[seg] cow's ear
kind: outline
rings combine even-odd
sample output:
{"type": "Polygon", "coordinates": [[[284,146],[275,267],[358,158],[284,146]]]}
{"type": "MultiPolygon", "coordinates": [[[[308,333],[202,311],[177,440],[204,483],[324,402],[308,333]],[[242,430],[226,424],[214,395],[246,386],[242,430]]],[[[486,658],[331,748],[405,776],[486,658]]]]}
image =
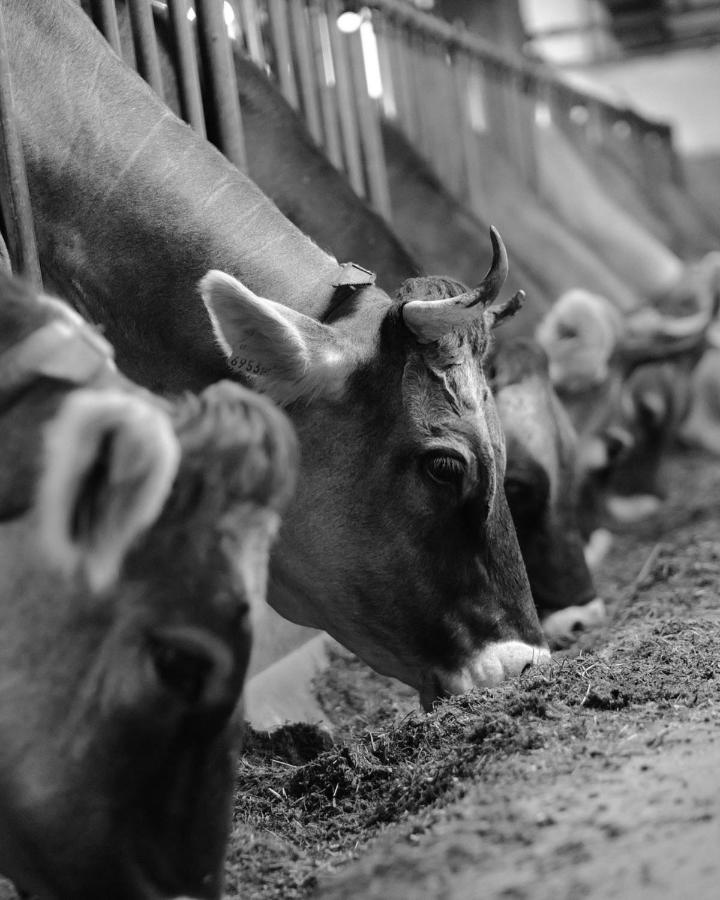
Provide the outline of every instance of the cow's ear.
{"type": "Polygon", "coordinates": [[[336,394],[341,391],[350,369],[350,354],[340,338],[332,328],[277,302],[258,296],[231,275],[212,269],[200,282],[200,290],[209,314],[216,340],[227,358],[231,369],[246,383],[282,404],[319,394],[336,394]]]}
{"type": "Polygon", "coordinates": [[[116,392],[83,390],[72,394],[46,429],[44,469],[40,480],[37,506],[40,539],[48,561],[69,575],[81,571],[92,590],[98,592],[110,587],[116,579],[126,553],[138,536],[156,520],[166,500],[177,472],[180,450],[169,417],[143,399],[116,392]]]}

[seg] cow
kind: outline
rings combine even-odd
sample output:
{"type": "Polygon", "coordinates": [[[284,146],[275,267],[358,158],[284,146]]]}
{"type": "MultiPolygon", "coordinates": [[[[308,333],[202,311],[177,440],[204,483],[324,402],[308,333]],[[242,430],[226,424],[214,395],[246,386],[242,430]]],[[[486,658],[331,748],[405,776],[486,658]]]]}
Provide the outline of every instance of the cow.
{"type": "Polygon", "coordinates": [[[293,482],[296,449],[289,423],[267,400],[227,381],[172,404],[162,403],[118,374],[108,343],[61,302],[43,296],[4,275],[0,275],[0,416],[5,437],[0,450],[0,606],[4,625],[0,633],[0,872],[35,896],[68,900],[85,897],[149,900],[164,897],[219,898],[230,813],[232,780],[242,715],[241,693],[249,656],[251,611],[263,600],[269,547],[293,482]]]}
{"type": "Polygon", "coordinates": [[[139,383],[164,393],[201,388],[230,374],[285,407],[300,437],[302,456],[299,483],[271,557],[268,599],[273,608],[293,622],[327,630],[372,666],[415,687],[426,705],[442,694],[495,683],[549,658],[503,491],[504,449],[495,407],[479,363],[498,312],[493,309],[508,267],[498,234],[493,234],[494,260],[485,279],[469,294],[440,300],[415,296],[396,303],[355,265],[342,265],[294,227],[248,178],[182,123],[110,49],[81,10],[68,0],[51,0],[41,5],[2,0],[18,123],[23,144],[43,274],[92,320],[102,324],[123,369],[139,383]]]}
{"type": "Polygon", "coordinates": [[[551,379],[579,435],[578,465],[583,509],[580,526],[588,539],[595,528],[637,521],[657,511],[664,493],[660,481],[661,461],[686,419],[691,422],[692,395],[691,374],[705,346],[703,334],[709,330],[716,302],[708,284],[709,255],[704,266],[688,267],[689,274],[698,268],[697,277],[689,283],[684,304],[674,297],[670,307],[689,314],[682,316],[668,316],[652,307],[623,317],[606,298],[579,289],[562,295],[537,328],[535,335],[549,356],[551,379]]]}
{"type": "MultiPolygon", "coordinates": [[[[235,47],[234,56],[249,172],[257,183],[278,205],[282,212],[317,242],[346,258],[360,258],[376,272],[380,284],[389,285],[429,270],[451,271],[458,280],[456,291],[465,291],[462,280],[472,278],[478,267],[478,244],[487,227],[453,198],[393,126],[385,122],[383,130],[395,218],[405,240],[399,241],[394,231],[353,192],[344,176],[336,170],[319,150],[296,113],[268,78],[235,47]],[[316,201],[319,194],[326,198],[322,205],[316,201]],[[436,222],[443,221],[444,228],[438,232],[436,222]]],[[[566,642],[584,625],[589,575],[580,558],[573,567],[544,566],[538,555],[528,571],[533,596],[554,596],[549,606],[556,611],[563,605],[571,608],[562,620],[565,633],[561,636],[560,616],[542,623],[546,634],[552,632],[553,643],[566,642]]],[[[548,514],[533,524],[543,530],[539,540],[552,547],[554,558],[575,558],[579,535],[570,527],[570,516],[559,508],[573,503],[571,481],[562,480],[563,491],[554,491],[548,499],[548,514]],[[551,525],[557,519],[564,527],[551,525]]],[[[530,402],[535,433],[551,432],[546,445],[569,457],[576,453],[565,424],[543,420],[549,412],[563,414],[557,404],[549,402],[541,407],[530,402]]],[[[164,97],[170,104],[179,109],[166,15],[155,15],[162,56],[164,97]]],[[[532,309],[522,315],[531,315],[541,303],[542,291],[514,257],[506,284],[512,293],[523,287],[532,291],[532,309]]],[[[125,4],[119,4],[120,30],[126,60],[131,57],[131,36],[125,4]]],[[[543,459],[553,472],[569,464],[564,457],[561,463],[543,459]]],[[[512,468],[515,443],[510,445],[508,464],[512,468]]],[[[280,641],[276,628],[267,630],[273,641],[280,641]]],[[[513,428],[512,420],[505,422],[501,411],[503,429],[513,428]]],[[[525,390],[526,379],[517,379],[521,390],[525,390]]],[[[513,515],[516,527],[523,524],[513,515]]],[[[527,376],[537,374],[534,366],[527,376]]],[[[526,357],[517,355],[518,364],[526,357]]]]}
{"type": "Polygon", "coordinates": [[[508,462],[505,479],[505,491],[516,528],[534,599],[545,633],[553,647],[562,647],[571,642],[579,631],[601,624],[605,618],[604,602],[596,594],[585,556],[584,543],[579,526],[580,482],[577,463],[578,449],[577,434],[551,383],[547,357],[538,343],[531,338],[516,337],[498,344],[491,355],[490,368],[493,391],[506,438],[508,462]]]}

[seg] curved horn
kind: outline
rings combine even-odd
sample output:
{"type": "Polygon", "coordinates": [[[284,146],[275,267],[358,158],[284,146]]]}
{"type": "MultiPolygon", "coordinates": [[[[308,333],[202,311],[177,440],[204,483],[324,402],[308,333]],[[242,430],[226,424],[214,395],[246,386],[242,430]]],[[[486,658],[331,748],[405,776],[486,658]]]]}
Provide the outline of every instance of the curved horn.
{"type": "Polygon", "coordinates": [[[420,300],[410,300],[402,308],[402,316],[406,325],[420,342],[429,343],[438,340],[453,328],[475,320],[481,315],[486,305],[493,302],[499,294],[508,272],[508,262],[506,249],[497,230],[491,226],[490,231],[493,253],[491,265],[483,281],[473,289],[454,297],[426,301],[420,300]]]}

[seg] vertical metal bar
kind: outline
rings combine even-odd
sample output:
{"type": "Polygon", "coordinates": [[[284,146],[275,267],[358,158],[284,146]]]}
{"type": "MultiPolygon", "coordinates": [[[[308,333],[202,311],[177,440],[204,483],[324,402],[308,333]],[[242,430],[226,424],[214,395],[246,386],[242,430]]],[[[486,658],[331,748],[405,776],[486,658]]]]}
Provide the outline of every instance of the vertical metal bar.
{"type": "Polygon", "coordinates": [[[42,289],[42,281],[32,214],[32,210],[21,140],[17,128],[14,107],[12,84],[3,14],[0,8],[0,144],[0,201],[14,270],[20,273],[37,287],[42,289]]]}
{"type": "Polygon", "coordinates": [[[426,159],[430,156],[430,148],[428,136],[428,125],[427,121],[429,112],[425,104],[424,92],[426,79],[425,74],[425,56],[426,50],[425,41],[422,34],[408,30],[408,86],[412,99],[416,129],[415,140],[417,148],[422,156],[426,159]]]}
{"type": "Polygon", "coordinates": [[[93,0],[92,8],[94,21],[112,48],[118,56],[122,56],[122,51],[116,9],[114,0],[93,0]]]}
{"type": "Polygon", "coordinates": [[[295,109],[299,109],[299,99],[295,76],[287,17],[287,7],[286,0],[269,0],[268,8],[276,63],[276,72],[280,85],[281,91],[287,100],[295,109]]]}
{"type": "Polygon", "coordinates": [[[139,73],[148,83],[159,97],[164,97],[158,50],[154,27],[152,9],[150,0],[128,0],[128,6],[137,62],[137,69],[139,73]]]}
{"type": "Polygon", "coordinates": [[[465,54],[458,53],[455,57],[455,63],[453,70],[458,101],[461,113],[461,136],[467,191],[471,209],[479,216],[487,218],[487,201],[483,185],[483,176],[478,138],[475,121],[485,110],[473,110],[469,107],[476,101],[476,87],[471,88],[471,80],[478,84],[482,76],[476,69],[478,64],[465,54]]]}
{"type": "Polygon", "coordinates": [[[513,140],[520,170],[527,185],[532,188],[536,181],[537,170],[535,165],[534,136],[535,84],[531,84],[525,73],[519,69],[512,73],[508,86],[508,93],[511,105],[511,114],[510,123],[513,133],[513,140]]]}
{"type": "Polygon", "coordinates": [[[195,38],[191,24],[188,19],[188,0],[168,0],[171,24],[177,56],[176,68],[182,112],[184,118],[196,132],[205,137],[206,133],[195,38]]]}
{"type": "Polygon", "coordinates": [[[394,72],[394,80],[397,87],[396,96],[398,112],[398,118],[402,124],[406,134],[412,142],[418,138],[418,126],[413,94],[411,90],[408,43],[406,39],[408,33],[393,23],[391,28],[392,40],[392,56],[394,72]]]}
{"type": "Polygon", "coordinates": [[[309,31],[309,23],[304,3],[296,1],[290,3],[290,16],[295,47],[298,63],[298,68],[304,116],[305,121],[312,136],[318,145],[322,145],[323,137],[315,74],[313,68],[312,50],[309,31]]]}
{"type": "Polygon", "coordinates": [[[360,36],[357,32],[346,37],[352,72],[352,78],[357,105],[360,129],[360,138],[366,164],[369,198],[376,211],[391,222],[391,206],[383,144],[379,124],[379,111],[377,102],[368,95],[365,67],[360,36]]]}
{"type": "Polygon", "coordinates": [[[230,41],[224,19],[223,4],[215,0],[195,0],[197,19],[198,35],[203,55],[209,90],[208,95],[212,98],[217,135],[218,146],[228,159],[240,169],[246,170],[246,158],[238,91],[230,41]]]}
{"type": "Polygon", "coordinates": [[[314,3],[309,9],[315,58],[315,73],[319,83],[320,100],[323,122],[324,138],[324,146],[329,159],[336,168],[342,169],[342,147],[336,103],[336,78],[331,49],[328,18],[325,11],[314,3]]]}
{"type": "Polygon", "coordinates": [[[259,15],[256,0],[240,0],[239,8],[243,30],[247,37],[247,44],[249,56],[260,68],[264,69],[267,63],[260,25],[259,15]]]}
{"type": "Polygon", "coordinates": [[[392,119],[396,119],[398,115],[398,103],[392,59],[391,38],[389,32],[387,19],[379,12],[373,16],[373,20],[378,50],[381,78],[383,87],[382,106],[384,117],[392,119]]]}
{"type": "Polygon", "coordinates": [[[358,123],[358,114],[352,85],[348,54],[348,36],[341,34],[336,23],[340,8],[337,0],[330,0],[328,8],[330,39],[336,82],[339,120],[347,174],[352,187],[359,196],[365,197],[365,189],[358,123]]]}

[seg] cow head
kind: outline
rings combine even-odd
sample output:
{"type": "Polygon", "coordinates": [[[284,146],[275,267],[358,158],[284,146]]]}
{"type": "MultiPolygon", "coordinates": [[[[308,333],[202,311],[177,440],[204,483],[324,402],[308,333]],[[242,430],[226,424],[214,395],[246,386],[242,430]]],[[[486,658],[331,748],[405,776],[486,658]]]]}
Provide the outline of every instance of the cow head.
{"type": "Polygon", "coordinates": [[[284,521],[277,552],[271,564],[270,602],[290,620],[323,628],[378,670],[416,686],[426,704],[439,695],[494,683],[548,656],[535,611],[502,486],[505,464],[504,445],[495,407],[481,367],[493,323],[514,308],[514,301],[495,309],[487,307],[500,290],[507,268],[504,246],[493,232],[494,258],[487,278],[470,293],[441,279],[409,279],[392,300],[374,287],[342,299],[321,323],[257,295],[228,275],[211,271],[200,286],[219,342],[229,360],[254,386],[285,406],[298,432],[304,455],[296,501],[284,521]]]}
{"type": "Polygon", "coordinates": [[[125,383],[81,388],[46,374],[5,400],[2,417],[25,406],[25,419],[16,414],[12,428],[24,427],[31,438],[24,446],[33,462],[35,485],[24,512],[5,515],[0,525],[2,631],[0,635],[0,870],[24,889],[43,897],[168,898],[181,894],[214,899],[220,895],[242,686],[250,649],[249,613],[264,595],[269,546],[292,481],[295,447],[285,418],[264,399],[226,381],[176,405],[171,416],[145,395],[129,393],[125,383]]]}
{"type": "Polygon", "coordinates": [[[551,645],[562,646],[570,642],[581,629],[601,623],[604,618],[604,603],[596,594],[585,560],[583,542],[578,523],[579,486],[577,472],[577,435],[550,382],[547,359],[542,349],[531,339],[516,338],[499,344],[492,353],[490,367],[494,396],[505,435],[507,451],[505,490],[537,609],[551,645]]]}
{"type": "Polygon", "coordinates": [[[555,388],[567,393],[576,393],[602,383],[608,378],[611,361],[615,355],[622,330],[622,322],[619,312],[603,297],[578,288],[567,292],[558,299],[537,327],[536,338],[548,357],[551,382],[555,388]]]}
{"type": "Polygon", "coordinates": [[[623,408],[625,412],[627,429],[632,439],[627,452],[622,454],[613,467],[606,485],[605,507],[613,524],[622,524],[636,522],[656,512],[660,507],[665,496],[665,489],[661,479],[663,459],[677,434],[680,422],[689,405],[690,374],[687,368],[668,361],[647,363],[639,366],[630,373],[623,386],[623,408]]]}

